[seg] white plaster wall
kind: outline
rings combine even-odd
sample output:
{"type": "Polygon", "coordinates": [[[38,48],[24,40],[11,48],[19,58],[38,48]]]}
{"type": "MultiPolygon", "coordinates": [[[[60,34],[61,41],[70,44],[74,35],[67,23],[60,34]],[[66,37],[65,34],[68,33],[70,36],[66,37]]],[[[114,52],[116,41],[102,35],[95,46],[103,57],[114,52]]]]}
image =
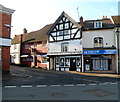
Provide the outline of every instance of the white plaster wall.
{"type": "Polygon", "coordinates": [[[48,53],[55,52],[61,52],[61,44],[65,42],[68,42],[69,43],[68,48],[68,52],[75,52],[82,51],[82,40],[72,40],[70,41],[64,41],[52,43],[49,43],[48,49],[48,53]],[[75,51],[75,49],[76,49],[76,50],[75,51]]]}
{"type": "Polygon", "coordinates": [[[16,44],[16,48],[15,50],[14,47],[15,45],[11,45],[10,52],[11,57],[12,55],[11,59],[12,57],[11,62],[16,64],[20,64],[20,44],[16,44]],[[13,56],[17,56],[15,58],[15,60],[13,56]]]}
{"type": "Polygon", "coordinates": [[[102,37],[103,39],[103,47],[112,47],[113,45],[116,46],[115,41],[114,30],[110,29],[108,30],[98,30],[94,31],[96,30],[92,31],[83,31],[83,47],[86,48],[94,48],[94,38],[97,37],[102,37]]]}

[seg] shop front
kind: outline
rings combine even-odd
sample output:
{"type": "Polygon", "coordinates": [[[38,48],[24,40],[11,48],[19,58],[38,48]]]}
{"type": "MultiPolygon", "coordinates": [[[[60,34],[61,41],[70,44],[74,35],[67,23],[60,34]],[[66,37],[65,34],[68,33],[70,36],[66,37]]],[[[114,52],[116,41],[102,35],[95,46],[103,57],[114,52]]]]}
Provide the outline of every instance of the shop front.
{"type": "Polygon", "coordinates": [[[115,72],[116,70],[116,58],[117,50],[114,49],[110,50],[112,49],[108,50],[109,49],[105,50],[85,50],[83,51],[84,59],[84,70],[85,72],[90,71],[111,71],[115,72]]]}
{"type": "Polygon", "coordinates": [[[79,71],[80,73],[81,69],[81,56],[79,55],[75,56],[58,56],[54,57],[55,59],[55,70],[58,71],[79,71]]]}

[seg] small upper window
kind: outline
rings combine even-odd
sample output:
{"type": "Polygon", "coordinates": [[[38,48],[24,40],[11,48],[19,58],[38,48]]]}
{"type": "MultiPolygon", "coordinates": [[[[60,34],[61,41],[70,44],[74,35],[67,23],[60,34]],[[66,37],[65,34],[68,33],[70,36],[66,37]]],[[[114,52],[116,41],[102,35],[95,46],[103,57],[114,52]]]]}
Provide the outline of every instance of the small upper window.
{"type": "Polygon", "coordinates": [[[69,43],[62,43],[61,46],[61,52],[68,52],[68,47],[69,43]]]}
{"type": "Polygon", "coordinates": [[[17,45],[14,45],[14,50],[18,49],[17,48],[17,45]]]}
{"type": "Polygon", "coordinates": [[[98,37],[94,38],[94,47],[103,47],[103,38],[101,37],[98,37]]]}
{"type": "Polygon", "coordinates": [[[102,22],[100,21],[96,21],[98,22],[94,22],[94,28],[102,28],[102,22]]]}
{"type": "Polygon", "coordinates": [[[68,29],[69,27],[69,23],[65,23],[65,29],[68,29]]]}
{"type": "Polygon", "coordinates": [[[60,24],[59,26],[59,30],[63,30],[63,24],[60,24]]]}

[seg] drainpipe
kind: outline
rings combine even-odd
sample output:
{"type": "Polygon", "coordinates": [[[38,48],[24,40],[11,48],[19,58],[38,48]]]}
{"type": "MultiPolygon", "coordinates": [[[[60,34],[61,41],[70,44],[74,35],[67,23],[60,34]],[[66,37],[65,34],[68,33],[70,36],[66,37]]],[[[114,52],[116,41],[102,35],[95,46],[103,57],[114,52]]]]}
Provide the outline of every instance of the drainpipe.
{"type": "Polygon", "coordinates": [[[118,74],[120,74],[120,67],[119,69],[120,65],[120,40],[119,39],[120,35],[119,32],[120,34],[119,28],[118,26],[116,31],[117,39],[117,50],[118,54],[117,52],[118,56],[118,74]]]}

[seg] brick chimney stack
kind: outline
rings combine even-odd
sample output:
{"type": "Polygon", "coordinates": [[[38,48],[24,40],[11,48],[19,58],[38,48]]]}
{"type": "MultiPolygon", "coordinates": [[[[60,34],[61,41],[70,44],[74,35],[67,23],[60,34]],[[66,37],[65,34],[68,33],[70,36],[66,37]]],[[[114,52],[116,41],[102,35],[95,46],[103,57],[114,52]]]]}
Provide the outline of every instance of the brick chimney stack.
{"type": "Polygon", "coordinates": [[[19,41],[22,42],[23,38],[23,34],[19,35],[19,41]]]}
{"type": "Polygon", "coordinates": [[[80,25],[83,26],[83,17],[81,15],[80,20],[80,25]]]}
{"type": "Polygon", "coordinates": [[[103,16],[102,19],[107,19],[107,16],[103,16]]]}
{"type": "Polygon", "coordinates": [[[27,33],[27,29],[25,27],[23,30],[23,34],[27,33]]]}

